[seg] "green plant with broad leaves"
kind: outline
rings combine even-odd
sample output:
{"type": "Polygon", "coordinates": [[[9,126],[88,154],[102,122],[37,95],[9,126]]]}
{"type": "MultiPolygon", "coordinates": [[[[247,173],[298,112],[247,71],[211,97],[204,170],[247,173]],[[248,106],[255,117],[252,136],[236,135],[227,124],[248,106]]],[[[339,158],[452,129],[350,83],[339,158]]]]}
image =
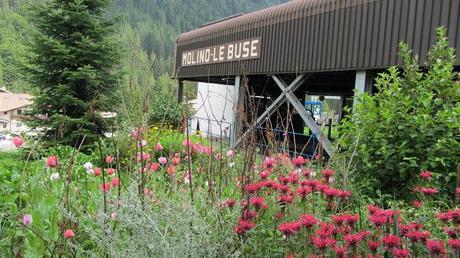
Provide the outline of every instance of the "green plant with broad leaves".
{"type": "Polygon", "coordinates": [[[417,58],[412,56],[407,44],[400,43],[403,68],[390,67],[387,72],[379,74],[375,82],[378,92],[374,95],[364,93],[360,95],[352,113],[342,125],[341,132],[343,139],[341,147],[345,149],[345,155],[351,155],[353,171],[349,174],[365,193],[371,196],[376,196],[377,190],[388,197],[393,197],[405,199],[412,198],[417,174],[423,170],[429,170],[434,172],[434,176],[438,181],[439,190],[452,195],[455,185],[457,161],[460,156],[460,86],[457,73],[453,71],[455,60],[454,49],[449,47],[445,29],[439,28],[437,32],[437,41],[427,55],[426,68],[420,70],[417,58]]]}

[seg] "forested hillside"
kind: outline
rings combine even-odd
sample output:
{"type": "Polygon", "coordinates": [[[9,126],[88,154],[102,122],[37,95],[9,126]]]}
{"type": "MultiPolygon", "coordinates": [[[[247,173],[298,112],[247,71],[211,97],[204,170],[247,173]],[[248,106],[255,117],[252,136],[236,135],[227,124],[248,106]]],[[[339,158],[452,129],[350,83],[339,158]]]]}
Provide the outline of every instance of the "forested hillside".
{"type": "MultiPolygon", "coordinates": [[[[172,56],[174,55],[175,39],[180,32],[190,30],[210,21],[238,13],[251,11],[287,1],[288,0],[114,0],[108,15],[117,16],[121,18],[118,34],[114,38],[119,40],[127,60],[121,60],[129,75],[139,62],[152,62],[151,69],[156,79],[171,71],[172,56]]],[[[14,91],[27,91],[31,89],[23,75],[22,71],[27,65],[27,58],[28,53],[27,46],[33,32],[33,27],[27,19],[27,10],[34,4],[39,4],[46,0],[9,0],[0,2],[0,84],[14,91]]]]}

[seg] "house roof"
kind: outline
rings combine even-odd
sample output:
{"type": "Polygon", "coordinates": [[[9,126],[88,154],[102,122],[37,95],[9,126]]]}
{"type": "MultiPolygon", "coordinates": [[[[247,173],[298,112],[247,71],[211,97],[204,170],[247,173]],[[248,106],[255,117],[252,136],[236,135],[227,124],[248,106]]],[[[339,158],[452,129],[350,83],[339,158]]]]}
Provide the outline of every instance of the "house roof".
{"type": "Polygon", "coordinates": [[[13,93],[6,91],[0,91],[0,112],[5,112],[13,110],[31,105],[33,96],[32,96],[28,94],[19,94],[13,93]]]}

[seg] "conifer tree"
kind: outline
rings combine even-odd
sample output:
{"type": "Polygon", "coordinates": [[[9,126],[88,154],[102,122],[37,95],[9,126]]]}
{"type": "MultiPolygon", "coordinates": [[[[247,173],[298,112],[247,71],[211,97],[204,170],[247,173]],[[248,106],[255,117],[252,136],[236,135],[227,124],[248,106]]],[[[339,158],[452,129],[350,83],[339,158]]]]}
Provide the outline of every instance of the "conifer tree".
{"type": "Polygon", "coordinates": [[[29,71],[32,79],[32,84],[38,88],[31,114],[35,118],[30,122],[31,126],[46,129],[45,139],[51,140],[55,143],[77,146],[81,144],[87,145],[93,143],[98,136],[108,131],[109,122],[101,117],[100,113],[106,111],[112,111],[116,105],[116,89],[119,76],[117,70],[119,55],[118,45],[111,36],[115,29],[116,20],[106,15],[105,11],[110,2],[106,0],[52,0],[44,4],[35,6],[32,12],[31,19],[38,32],[33,41],[29,71]]]}

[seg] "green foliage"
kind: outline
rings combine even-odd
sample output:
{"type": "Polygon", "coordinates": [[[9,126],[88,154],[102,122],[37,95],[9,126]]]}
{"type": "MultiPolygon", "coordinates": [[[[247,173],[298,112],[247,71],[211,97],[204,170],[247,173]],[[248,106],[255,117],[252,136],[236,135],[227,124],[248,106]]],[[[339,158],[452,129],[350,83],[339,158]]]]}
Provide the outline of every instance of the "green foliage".
{"type": "Polygon", "coordinates": [[[28,72],[38,90],[31,115],[37,116],[47,116],[47,119],[36,119],[31,122],[32,127],[48,128],[44,137],[49,140],[54,140],[60,144],[76,145],[93,143],[97,136],[107,131],[107,123],[100,117],[99,112],[112,111],[116,100],[117,74],[115,69],[119,58],[117,45],[111,36],[115,29],[113,19],[105,19],[103,10],[108,6],[108,1],[76,1],[63,2],[57,0],[34,6],[32,20],[38,31],[34,39],[28,72]]]}
{"type": "Polygon", "coordinates": [[[355,153],[352,164],[354,169],[349,175],[370,195],[375,197],[376,189],[386,195],[399,198],[411,198],[411,193],[420,171],[429,170],[435,172],[435,178],[440,181],[439,189],[450,194],[454,193],[457,161],[460,154],[460,85],[457,74],[453,72],[454,56],[454,49],[449,48],[444,29],[438,29],[438,40],[428,53],[427,70],[424,72],[419,70],[417,60],[413,58],[406,44],[401,44],[401,55],[404,63],[402,73],[397,67],[392,67],[385,73],[380,74],[375,82],[379,92],[372,96],[366,93],[359,96],[358,102],[350,116],[344,122],[341,131],[344,138],[343,148],[350,154],[355,153]]]}
{"type": "Polygon", "coordinates": [[[27,47],[25,43],[30,40],[33,29],[24,16],[24,8],[11,6],[0,2],[0,87],[7,87],[10,91],[19,92],[30,91],[30,87],[28,87],[28,83],[22,70],[28,61],[25,58],[27,51],[27,47]]]}

